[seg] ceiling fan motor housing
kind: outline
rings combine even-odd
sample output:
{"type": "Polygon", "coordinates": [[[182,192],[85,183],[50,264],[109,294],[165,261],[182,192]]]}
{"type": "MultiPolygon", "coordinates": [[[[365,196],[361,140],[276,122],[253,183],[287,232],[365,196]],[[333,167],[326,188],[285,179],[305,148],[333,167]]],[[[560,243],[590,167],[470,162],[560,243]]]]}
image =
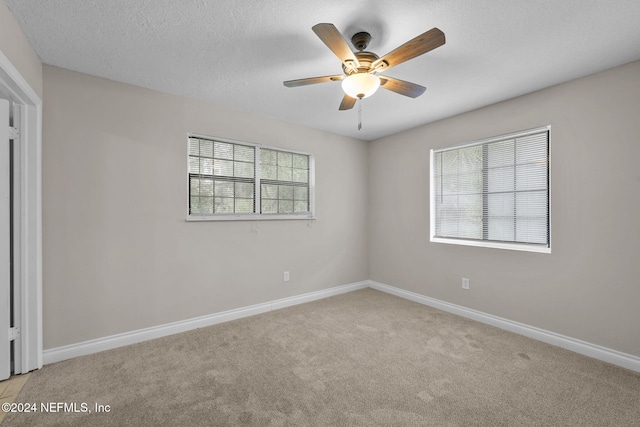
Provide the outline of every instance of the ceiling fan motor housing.
{"type": "Polygon", "coordinates": [[[379,56],[372,52],[363,51],[359,51],[354,53],[360,65],[356,71],[349,69],[343,65],[342,67],[345,74],[348,75],[352,74],[355,72],[361,73],[368,72],[372,72],[373,70],[371,64],[379,58],[379,56]]]}

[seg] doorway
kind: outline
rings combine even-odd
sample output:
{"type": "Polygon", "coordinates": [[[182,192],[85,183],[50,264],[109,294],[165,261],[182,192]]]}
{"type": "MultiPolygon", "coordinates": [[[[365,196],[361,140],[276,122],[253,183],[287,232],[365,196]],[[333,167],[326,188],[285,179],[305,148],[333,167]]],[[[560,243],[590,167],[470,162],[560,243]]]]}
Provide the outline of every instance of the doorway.
{"type": "Polygon", "coordinates": [[[12,374],[22,374],[42,367],[42,271],[41,180],[41,144],[42,100],[0,50],[0,355],[0,379],[12,374]]]}

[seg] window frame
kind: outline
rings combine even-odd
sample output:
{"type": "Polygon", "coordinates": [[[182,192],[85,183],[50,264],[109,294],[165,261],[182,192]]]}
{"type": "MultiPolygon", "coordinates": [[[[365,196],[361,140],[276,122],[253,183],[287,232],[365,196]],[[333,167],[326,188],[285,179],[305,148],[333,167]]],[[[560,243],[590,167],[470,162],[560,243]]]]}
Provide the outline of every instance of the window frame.
{"type": "Polygon", "coordinates": [[[551,150],[551,125],[540,127],[487,138],[467,143],[439,148],[430,150],[429,173],[430,197],[429,201],[430,205],[430,242],[479,247],[493,248],[540,253],[551,253],[551,150]],[[493,240],[461,238],[443,237],[436,237],[436,204],[435,199],[436,195],[435,180],[434,153],[443,151],[481,145],[508,139],[512,139],[542,132],[547,132],[547,218],[548,244],[541,244],[497,241],[493,240]]]}
{"type": "Polygon", "coordinates": [[[263,144],[258,144],[226,138],[217,137],[194,133],[187,133],[186,156],[186,163],[187,169],[186,173],[187,199],[186,207],[187,211],[186,221],[190,222],[211,221],[245,221],[268,220],[311,220],[315,219],[315,156],[311,153],[263,144]],[[242,214],[215,214],[207,215],[190,213],[190,185],[188,164],[189,164],[189,138],[195,138],[247,146],[254,147],[254,208],[257,212],[242,214]],[[262,149],[272,150],[283,152],[308,156],[309,162],[309,180],[308,182],[309,212],[293,213],[264,214],[259,211],[261,207],[261,158],[260,154],[262,149]]]}

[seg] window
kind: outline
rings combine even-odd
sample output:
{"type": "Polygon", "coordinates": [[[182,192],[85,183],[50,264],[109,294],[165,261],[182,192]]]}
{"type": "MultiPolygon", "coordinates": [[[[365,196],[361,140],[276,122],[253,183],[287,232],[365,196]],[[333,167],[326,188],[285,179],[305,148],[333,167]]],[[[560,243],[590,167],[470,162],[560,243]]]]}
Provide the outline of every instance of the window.
{"type": "Polygon", "coordinates": [[[231,219],[280,219],[313,218],[314,204],[314,160],[312,155],[252,144],[194,135],[189,135],[188,142],[189,220],[231,219]]]}
{"type": "Polygon", "coordinates": [[[550,252],[549,199],[549,126],[445,149],[431,150],[431,241],[437,242],[544,252],[550,252]]]}

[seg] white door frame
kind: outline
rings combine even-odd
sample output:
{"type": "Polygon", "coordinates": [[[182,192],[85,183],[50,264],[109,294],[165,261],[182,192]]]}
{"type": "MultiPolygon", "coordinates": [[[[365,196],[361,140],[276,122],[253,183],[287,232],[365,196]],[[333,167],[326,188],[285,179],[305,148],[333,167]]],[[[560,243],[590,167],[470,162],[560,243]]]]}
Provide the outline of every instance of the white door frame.
{"type": "Polygon", "coordinates": [[[11,205],[10,176],[10,150],[11,143],[10,120],[10,103],[0,92],[0,381],[10,378],[11,370],[10,311],[11,254],[14,249],[9,245],[11,232],[10,209],[11,205]]]}
{"type": "Polygon", "coordinates": [[[4,54],[0,50],[0,91],[11,99],[14,103],[14,126],[19,128],[20,133],[14,160],[15,173],[14,178],[14,214],[14,238],[16,242],[14,246],[16,264],[14,270],[15,312],[19,317],[20,334],[14,345],[14,365],[16,374],[24,373],[41,368],[43,364],[42,305],[42,188],[41,176],[42,101],[36,93],[4,54]]]}

